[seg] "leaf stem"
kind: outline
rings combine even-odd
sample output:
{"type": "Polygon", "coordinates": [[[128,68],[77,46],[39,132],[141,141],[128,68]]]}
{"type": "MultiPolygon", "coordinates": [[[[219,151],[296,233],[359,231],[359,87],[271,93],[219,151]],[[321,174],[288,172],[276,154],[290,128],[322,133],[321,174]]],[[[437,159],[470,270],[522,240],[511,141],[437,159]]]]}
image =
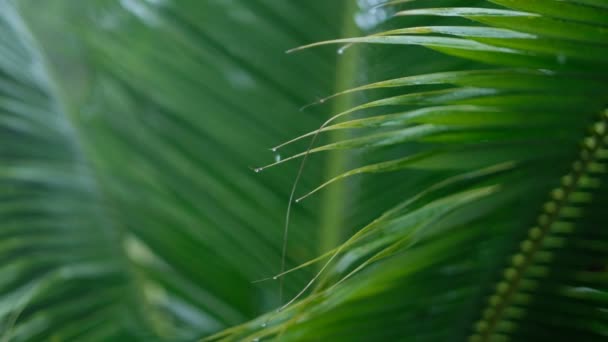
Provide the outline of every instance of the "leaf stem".
{"type": "Polygon", "coordinates": [[[580,190],[589,175],[591,166],[597,162],[599,151],[608,147],[608,109],[602,113],[601,117],[591,128],[591,134],[584,139],[579,157],[573,164],[572,169],[567,175],[563,177],[561,185],[552,191],[548,201],[544,204],[536,226],[529,230],[529,235],[521,244],[521,249],[512,258],[512,263],[505,269],[502,281],[497,284],[494,294],[490,296],[488,304],[483,311],[481,320],[476,323],[474,329],[475,333],[470,337],[469,342],[484,342],[491,341],[499,324],[503,319],[504,313],[512,304],[514,296],[518,292],[526,271],[534,264],[534,255],[543,249],[543,242],[552,235],[552,228],[560,219],[562,210],[569,205],[573,193],[580,190]]]}

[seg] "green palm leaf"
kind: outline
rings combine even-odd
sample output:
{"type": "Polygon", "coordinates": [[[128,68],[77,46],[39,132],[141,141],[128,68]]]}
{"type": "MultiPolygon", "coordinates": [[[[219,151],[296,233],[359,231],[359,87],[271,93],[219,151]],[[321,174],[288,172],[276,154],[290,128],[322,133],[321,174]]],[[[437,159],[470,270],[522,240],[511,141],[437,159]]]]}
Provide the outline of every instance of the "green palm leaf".
{"type": "Polygon", "coordinates": [[[394,1],[356,5],[355,1],[152,1],[136,0],[79,2],[62,0],[45,3],[0,1],[0,126],[2,137],[0,254],[5,262],[0,271],[0,337],[10,341],[67,340],[198,340],[253,341],[406,341],[603,340],[608,334],[605,299],[607,250],[603,220],[606,204],[608,69],[608,6],[601,0],[394,1]],[[300,112],[297,107],[336,91],[300,112]],[[340,55],[332,48],[303,49],[338,43],[340,55]],[[287,265],[281,263],[286,245],[287,265]]]}
{"type": "Polygon", "coordinates": [[[295,157],[333,149],[356,148],[375,149],[397,144],[406,156],[353,169],[331,179],[328,184],[362,173],[394,171],[399,169],[448,172],[447,179],[456,179],[450,188],[430,177],[419,196],[409,197],[333,251],[323,269],[327,275],[310,297],[266,318],[276,324],[255,334],[255,322],[218,337],[233,340],[274,336],[280,340],[335,339],[371,341],[380,339],[459,340],[470,334],[472,341],[501,340],[538,340],[545,337],[571,339],[578,337],[595,340],[608,334],[603,319],[601,297],[606,285],[604,277],[591,272],[603,272],[606,254],[591,241],[602,235],[598,219],[582,219],[601,214],[601,176],[605,172],[606,150],[605,140],[606,64],[603,40],[593,38],[593,34],[559,35],[576,24],[600,35],[604,34],[602,9],[582,4],[547,1],[537,6],[525,1],[497,2],[509,8],[422,8],[397,11],[398,16],[451,16],[475,20],[488,26],[434,26],[395,28],[366,37],[341,39],[308,45],[303,48],[335,43],[348,44],[368,43],[398,45],[421,45],[451,55],[519,70],[503,70],[471,65],[465,71],[420,75],[378,82],[338,94],[377,89],[415,87],[401,95],[375,100],[336,115],[327,125],[300,138],[334,130],[368,129],[352,138],[304,151],[295,157]],[[356,112],[389,106],[407,106],[403,112],[395,114],[391,108],[363,118],[347,119],[356,112]],[[499,278],[509,252],[515,256],[495,289],[492,283],[499,278]],[[514,18],[531,18],[535,23],[518,31],[514,18]],[[568,255],[568,274],[561,274],[560,255],[568,255]],[[423,85],[442,85],[444,90],[415,90],[423,85]],[[553,188],[552,195],[543,207],[541,195],[553,188]],[[540,209],[530,210],[531,203],[542,209],[536,227],[533,218],[540,209]],[[471,197],[462,188],[478,188],[479,195],[471,197]],[[471,175],[478,168],[495,170],[471,175]],[[478,320],[472,331],[465,322],[478,320]],[[532,226],[529,239],[524,238],[526,228],[532,226]],[[458,151],[466,151],[466,156],[458,158],[458,151]],[[521,252],[517,252],[517,240],[521,240],[521,252]],[[478,111],[478,119],[467,120],[478,111]],[[441,274],[442,269],[458,270],[441,274]],[[366,298],[383,304],[371,304],[366,298]]]}
{"type": "MultiPolygon", "coordinates": [[[[290,58],[281,51],[306,41],[326,38],[339,34],[328,22],[299,36],[283,33],[299,25],[275,20],[290,13],[301,13],[300,24],[319,20],[318,14],[329,12],[336,5],[289,5],[273,8],[235,4],[183,2],[179,4],[107,1],[88,2],[56,1],[44,4],[36,2],[2,2],[2,154],[2,247],[0,337],[11,341],[36,340],[191,340],[247,320],[279,304],[276,287],[251,282],[277,273],[280,267],[282,222],[291,175],[280,173],[257,178],[249,167],[274,156],[266,149],[298,129],[314,127],[317,115],[301,115],[297,121],[286,115],[317,94],[333,91],[332,84],[323,74],[333,71],[333,54],[309,54],[307,58],[290,58]],[[254,38],[238,43],[240,33],[255,28],[254,38]],[[261,38],[270,47],[260,51],[261,38]],[[228,29],[242,24],[242,32],[228,29]],[[299,89],[303,83],[309,83],[306,92],[299,89]],[[235,44],[220,44],[230,38],[235,44]]],[[[294,223],[307,228],[292,232],[294,238],[304,241],[290,249],[288,264],[290,268],[317,255],[318,206],[312,203],[294,212],[294,223]]],[[[301,272],[287,282],[287,294],[293,295],[310,275],[301,272]]],[[[308,172],[302,181],[317,185],[321,172],[308,172]]]]}

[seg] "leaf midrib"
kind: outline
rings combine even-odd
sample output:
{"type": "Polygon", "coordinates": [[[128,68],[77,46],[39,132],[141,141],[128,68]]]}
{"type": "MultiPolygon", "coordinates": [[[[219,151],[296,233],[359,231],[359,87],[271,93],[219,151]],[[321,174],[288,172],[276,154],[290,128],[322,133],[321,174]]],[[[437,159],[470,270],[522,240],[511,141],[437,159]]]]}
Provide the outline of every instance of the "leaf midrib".
{"type": "MultiPolygon", "coordinates": [[[[322,210],[320,218],[320,235],[319,252],[322,254],[340,244],[347,234],[344,220],[346,216],[348,190],[345,183],[341,182],[327,189],[322,199],[322,210]]],[[[335,84],[335,93],[351,88],[355,85],[357,66],[357,51],[350,51],[337,60],[335,84]]],[[[348,37],[357,36],[360,32],[354,18],[358,8],[355,1],[346,1],[342,19],[342,29],[339,36],[348,37]]],[[[325,179],[330,179],[343,172],[349,160],[348,156],[342,151],[330,151],[326,158],[325,179]]],[[[353,100],[351,95],[337,98],[331,107],[331,113],[339,113],[353,107],[353,100]]],[[[347,133],[341,129],[328,133],[330,142],[344,141],[347,137],[347,133]]]]}

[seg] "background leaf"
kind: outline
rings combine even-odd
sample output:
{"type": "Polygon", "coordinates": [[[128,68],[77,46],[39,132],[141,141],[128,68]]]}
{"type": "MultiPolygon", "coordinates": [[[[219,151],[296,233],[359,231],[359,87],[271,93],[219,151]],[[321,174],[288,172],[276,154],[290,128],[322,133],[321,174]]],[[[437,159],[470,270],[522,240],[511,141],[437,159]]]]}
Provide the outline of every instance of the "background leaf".
{"type": "Polygon", "coordinates": [[[605,306],[607,252],[602,231],[608,154],[607,115],[606,6],[599,0],[379,1],[164,0],[18,1],[0,1],[0,192],[0,257],[0,339],[14,341],[226,340],[339,341],[414,340],[418,341],[601,340],[607,336],[605,306]],[[281,265],[285,215],[290,194],[299,199],[290,214],[286,272],[281,265]]]}

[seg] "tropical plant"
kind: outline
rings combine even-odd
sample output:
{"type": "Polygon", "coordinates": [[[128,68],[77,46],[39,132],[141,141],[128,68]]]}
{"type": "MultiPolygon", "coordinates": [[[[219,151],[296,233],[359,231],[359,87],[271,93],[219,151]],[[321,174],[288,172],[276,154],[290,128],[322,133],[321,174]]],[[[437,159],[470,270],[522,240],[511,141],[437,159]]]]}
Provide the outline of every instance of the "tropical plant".
{"type": "Polygon", "coordinates": [[[605,0],[378,1],[196,0],[0,0],[0,259],[0,341],[188,341],[204,338],[208,341],[598,341],[608,338],[608,234],[603,216],[607,209],[608,115],[608,4],[605,0]],[[299,46],[307,48],[285,56],[282,51],[299,46]],[[302,105],[337,91],[298,112],[302,105]],[[274,157],[274,163],[250,170],[274,157]],[[339,43],[337,49],[315,46],[339,43]]]}

